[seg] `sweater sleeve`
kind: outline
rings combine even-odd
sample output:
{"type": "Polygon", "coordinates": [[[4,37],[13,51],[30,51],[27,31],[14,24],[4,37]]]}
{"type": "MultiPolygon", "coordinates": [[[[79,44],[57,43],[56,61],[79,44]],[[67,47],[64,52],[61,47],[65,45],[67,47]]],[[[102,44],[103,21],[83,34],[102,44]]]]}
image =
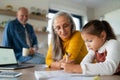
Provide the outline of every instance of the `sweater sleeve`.
{"type": "Polygon", "coordinates": [[[71,55],[69,59],[71,60],[75,60],[76,63],[80,63],[87,53],[86,45],[85,44],[81,36],[81,33],[78,31],[76,31],[71,38],[68,46],[67,45],[68,49],[67,47],[67,52],[71,55]]]}
{"type": "Polygon", "coordinates": [[[52,62],[53,62],[52,56],[51,52],[52,54],[52,45],[50,43],[49,47],[46,57],[46,63],[49,67],[52,62]]]}
{"type": "MultiPolygon", "coordinates": [[[[87,55],[83,61],[82,61],[80,65],[81,65],[83,73],[83,74],[96,75],[111,75],[115,73],[120,61],[120,57],[119,59],[120,55],[119,56],[120,48],[120,43],[115,40],[110,40],[110,42],[109,40],[105,46],[105,48],[107,52],[106,60],[104,62],[94,63],[89,62],[88,58],[86,57],[88,57],[87,55]]],[[[93,57],[92,55],[91,57],[93,57]]]]}

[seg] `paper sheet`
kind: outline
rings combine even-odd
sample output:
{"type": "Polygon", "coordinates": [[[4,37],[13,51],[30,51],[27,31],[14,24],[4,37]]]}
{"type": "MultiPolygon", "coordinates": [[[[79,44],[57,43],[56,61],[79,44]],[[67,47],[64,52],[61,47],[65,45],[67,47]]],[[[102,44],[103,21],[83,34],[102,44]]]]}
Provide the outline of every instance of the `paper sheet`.
{"type": "Polygon", "coordinates": [[[70,77],[66,76],[68,77],[57,77],[47,79],[49,80],[94,80],[93,77],[81,77],[77,76],[79,77],[69,76],[70,77]]]}
{"type": "Polygon", "coordinates": [[[62,70],[57,70],[55,71],[35,71],[35,73],[34,73],[37,80],[44,78],[49,78],[50,80],[54,79],[53,80],[67,80],[68,77],[68,80],[72,80],[73,79],[71,78],[76,78],[76,79],[73,80],[79,80],[77,79],[78,77],[79,79],[80,80],[83,80],[83,78],[90,78],[87,80],[92,80],[94,76],[90,75],[85,75],[73,73],[67,73],[62,70]],[[65,78],[66,79],[61,79],[61,78],[65,78]],[[71,79],[69,79],[70,77],[71,79]],[[56,78],[57,78],[58,79],[56,79],[56,78]]]}

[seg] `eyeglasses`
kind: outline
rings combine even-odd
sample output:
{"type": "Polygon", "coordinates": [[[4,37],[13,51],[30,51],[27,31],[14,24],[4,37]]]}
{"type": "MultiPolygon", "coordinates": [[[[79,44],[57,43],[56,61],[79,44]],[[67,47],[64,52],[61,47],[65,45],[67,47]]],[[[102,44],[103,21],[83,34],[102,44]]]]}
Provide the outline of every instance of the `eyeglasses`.
{"type": "Polygon", "coordinates": [[[54,29],[56,32],[60,32],[59,31],[67,29],[71,27],[70,25],[72,24],[63,24],[63,26],[55,26],[54,29]]]}

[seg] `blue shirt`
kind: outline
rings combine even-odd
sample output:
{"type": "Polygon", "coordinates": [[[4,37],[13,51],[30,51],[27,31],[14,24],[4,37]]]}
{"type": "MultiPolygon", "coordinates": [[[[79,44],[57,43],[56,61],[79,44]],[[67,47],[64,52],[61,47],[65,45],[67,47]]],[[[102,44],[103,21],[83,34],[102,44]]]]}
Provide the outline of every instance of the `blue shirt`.
{"type": "Polygon", "coordinates": [[[22,56],[22,49],[23,47],[27,48],[37,46],[38,42],[37,43],[37,38],[34,32],[33,27],[29,24],[28,23],[24,25],[26,26],[24,27],[20,22],[16,19],[14,20],[13,20],[7,23],[4,30],[3,35],[2,46],[8,47],[12,47],[14,49],[15,55],[17,60],[21,62],[24,62],[31,59],[33,57],[31,56],[25,56],[27,57],[22,56]],[[30,44],[32,45],[28,46],[26,42],[25,32],[25,28],[27,29],[27,31],[29,36],[30,44]]]}

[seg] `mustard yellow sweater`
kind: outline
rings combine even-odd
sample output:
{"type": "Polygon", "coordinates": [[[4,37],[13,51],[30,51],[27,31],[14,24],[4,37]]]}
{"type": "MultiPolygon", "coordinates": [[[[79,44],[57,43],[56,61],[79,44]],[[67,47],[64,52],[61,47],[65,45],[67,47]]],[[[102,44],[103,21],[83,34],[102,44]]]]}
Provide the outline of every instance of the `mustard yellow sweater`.
{"type": "MultiPolygon", "coordinates": [[[[73,60],[77,63],[79,64],[85,56],[87,53],[87,49],[85,44],[81,36],[81,35],[80,31],[76,31],[72,34],[71,38],[68,39],[70,40],[65,40],[62,42],[63,46],[64,52],[68,52],[70,55],[69,60],[73,60]]],[[[54,62],[52,58],[52,45],[50,45],[47,53],[46,59],[46,63],[49,67],[51,63],[54,62]]],[[[65,58],[65,55],[62,57],[65,58]]]]}

